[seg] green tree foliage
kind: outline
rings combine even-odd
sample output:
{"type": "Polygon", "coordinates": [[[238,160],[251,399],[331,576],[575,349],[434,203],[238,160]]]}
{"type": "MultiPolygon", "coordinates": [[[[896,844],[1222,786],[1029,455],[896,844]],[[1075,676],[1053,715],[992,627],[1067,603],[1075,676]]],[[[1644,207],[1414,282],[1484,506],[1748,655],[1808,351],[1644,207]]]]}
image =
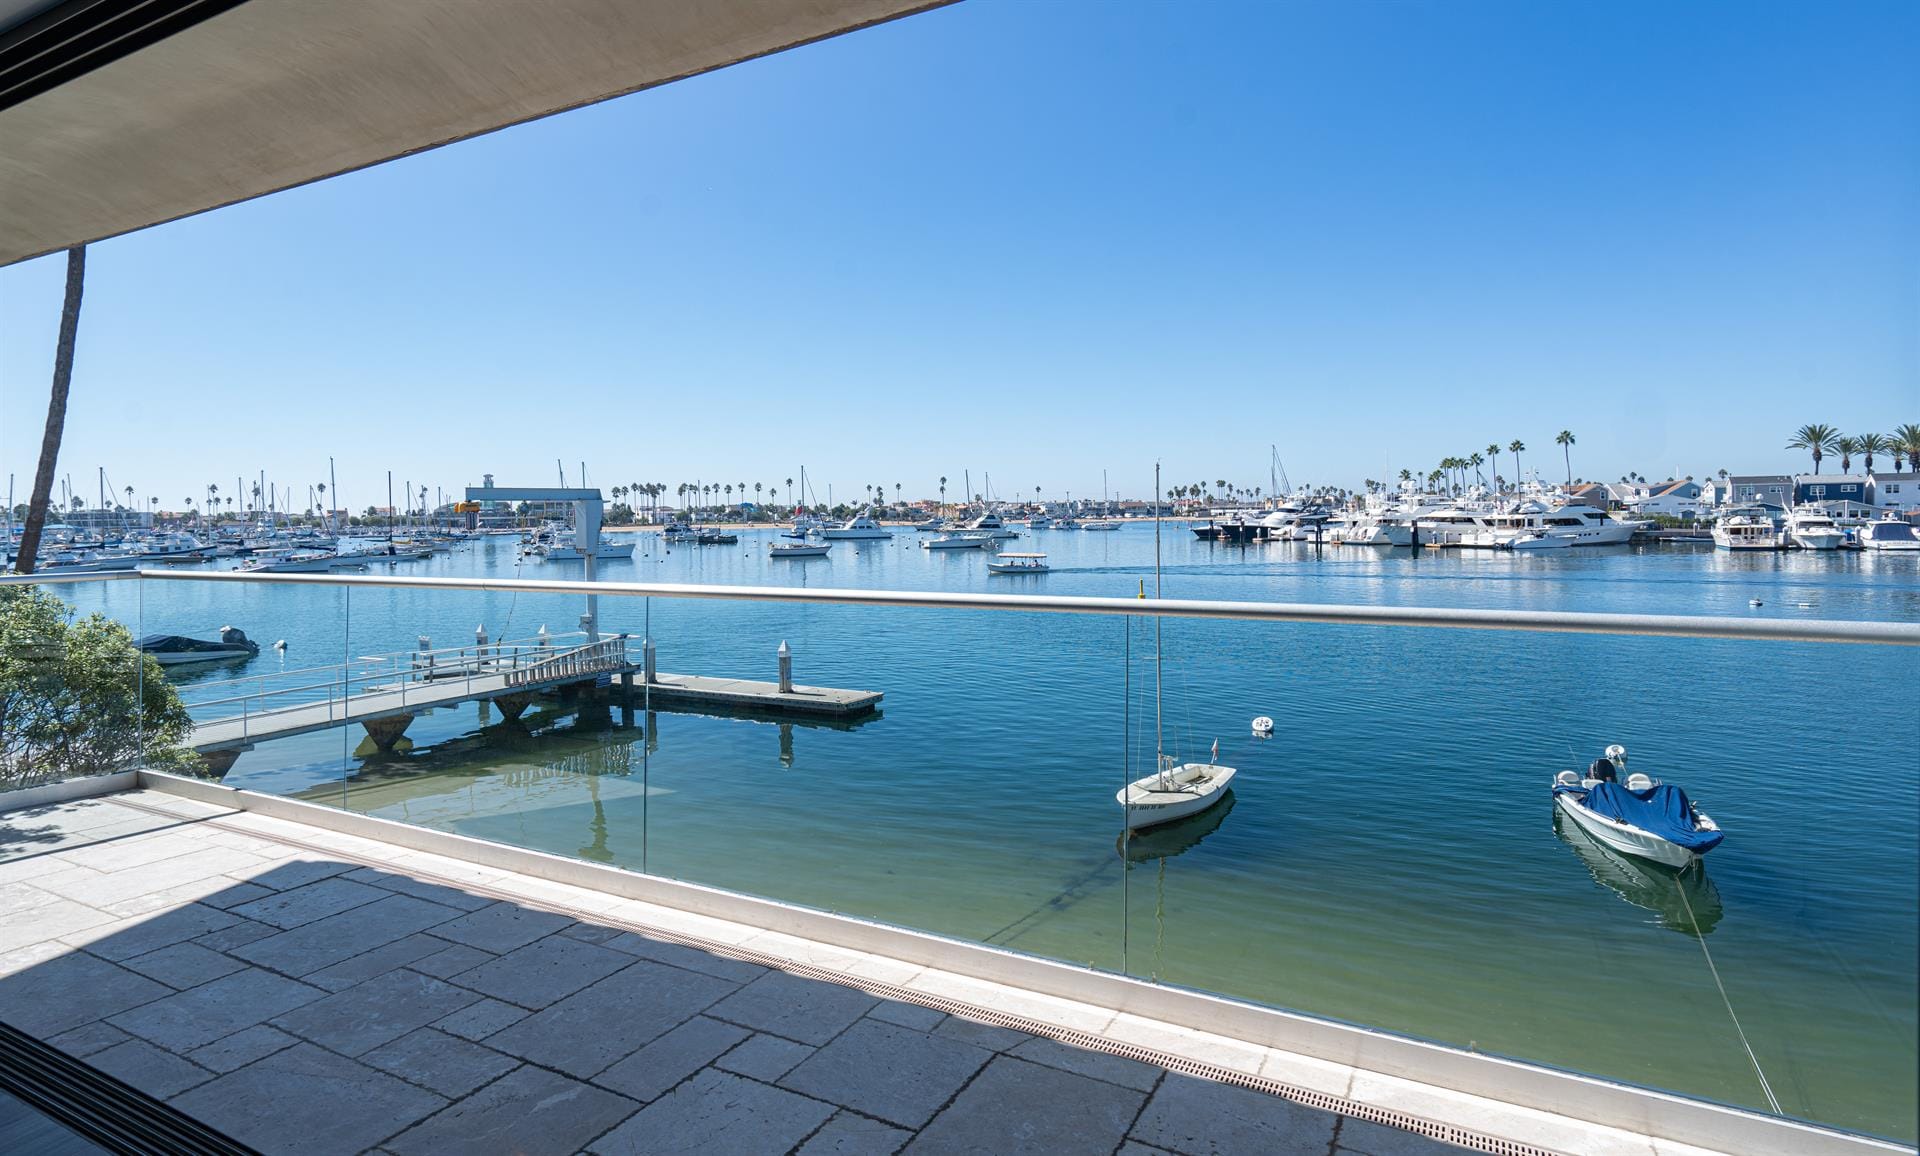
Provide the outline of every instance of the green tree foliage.
{"type": "Polygon", "coordinates": [[[36,587],[0,587],[0,789],[13,789],[74,777],[142,766],[184,773],[199,773],[199,761],[181,745],[191,726],[187,711],[156,661],[138,651],[126,627],[101,615],[76,618],[64,602],[36,587]]]}

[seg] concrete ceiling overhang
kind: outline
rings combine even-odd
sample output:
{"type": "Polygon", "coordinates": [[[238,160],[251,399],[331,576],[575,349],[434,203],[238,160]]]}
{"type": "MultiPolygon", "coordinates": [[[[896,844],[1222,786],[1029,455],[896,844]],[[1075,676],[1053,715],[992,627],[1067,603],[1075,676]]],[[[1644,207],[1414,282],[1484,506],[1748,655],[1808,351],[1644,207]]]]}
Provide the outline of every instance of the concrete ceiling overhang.
{"type": "Polygon", "coordinates": [[[0,265],[135,230],[917,12],[952,0],[245,0],[0,110],[0,265]]]}

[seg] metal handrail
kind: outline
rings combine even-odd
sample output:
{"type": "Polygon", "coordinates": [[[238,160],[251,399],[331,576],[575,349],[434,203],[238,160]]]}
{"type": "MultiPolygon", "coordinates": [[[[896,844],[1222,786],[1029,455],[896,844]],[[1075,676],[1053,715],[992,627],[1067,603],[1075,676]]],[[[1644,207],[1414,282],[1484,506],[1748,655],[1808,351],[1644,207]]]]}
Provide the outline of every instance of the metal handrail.
{"type": "Polygon", "coordinates": [[[559,640],[587,638],[585,632],[575,631],[550,636],[544,645],[538,638],[509,640],[445,648],[403,650],[358,658],[349,662],[297,668],[179,687],[180,696],[191,705],[207,706],[244,697],[254,697],[339,686],[343,681],[338,674],[345,668],[385,663],[384,668],[353,677],[346,681],[364,681],[371,678],[388,677],[410,670],[422,659],[429,659],[436,671],[458,669],[463,663],[494,666],[520,652],[550,655],[571,646],[559,640]],[[304,677],[325,677],[326,681],[268,690],[270,680],[304,677]],[[226,692],[250,686],[257,688],[227,699],[190,701],[195,693],[226,692]]]}
{"type": "MultiPolygon", "coordinates": [[[[558,580],[319,574],[263,574],[138,570],[60,577],[59,581],[110,580],[132,577],[150,581],[240,582],[586,595],[599,596],[858,605],[890,607],[1230,619],[1339,625],[1394,626],[1891,645],[1920,645],[1920,624],[1830,620],[1733,619],[1704,616],[1363,606],[1359,605],[889,591],[558,580]]],[[[0,586],[45,582],[37,575],[0,576],[0,586]]]]}
{"type": "MultiPolygon", "coordinates": [[[[299,693],[325,690],[330,711],[337,691],[343,705],[351,704],[357,684],[363,684],[357,694],[400,693],[404,702],[407,688],[463,680],[470,686],[474,677],[504,676],[509,686],[523,686],[553,678],[613,670],[630,664],[628,638],[625,634],[576,647],[522,646],[505,655],[489,654],[479,661],[457,665],[408,663],[399,661],[430,652],[398,652],[376,670],[348,674],[349,664],[334,668],[342,676],[294,687],[263,690],[185,704],[199,723],[215,723],[272,710],[291,709],[319,703],[318,695],[286,705],[262,709],[258,703],[299,693]],[[240,704],[240,711],[208,716],[208,708],[240,704]]],[[[229,688],[231,683],[217,683],[207,687],[229,688]]],[[[494,651],[494,645],[467,649],[494,651]]]]}

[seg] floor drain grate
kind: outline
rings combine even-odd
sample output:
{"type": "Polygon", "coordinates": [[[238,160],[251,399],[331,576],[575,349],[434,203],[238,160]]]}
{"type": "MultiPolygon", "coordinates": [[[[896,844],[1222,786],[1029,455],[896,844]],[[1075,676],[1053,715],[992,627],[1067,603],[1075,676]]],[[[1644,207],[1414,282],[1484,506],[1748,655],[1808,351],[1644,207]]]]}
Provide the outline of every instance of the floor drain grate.
{"type": "MultiPolygon", "coordinates": [[[[755,964],[799,977],[861,990],[878,998],[916,1005],[992,1026],[1008,1028],[1086,1050],[1141,1062],[1171,1071],[1274,1095],[1310,1107],[1398,1129],[1494,1156],[1562,1156],[1552,1150],[1513,1141],[1164,1052],[981,1007],[783,957],[546,900],[525,897],[510,891],[433,873],[410,865],[403,874],[461,891],[625,931],[737,961],[755,964]]],[[[386,871],[395,870],[391,865],[297,838],[226,824],[217,819],[207,821],[208,826],[329,856],[337,860],[386,871]]],[[[117,804],[156,814],[178,817],[162,808],[116,799],[117,804]]]]}

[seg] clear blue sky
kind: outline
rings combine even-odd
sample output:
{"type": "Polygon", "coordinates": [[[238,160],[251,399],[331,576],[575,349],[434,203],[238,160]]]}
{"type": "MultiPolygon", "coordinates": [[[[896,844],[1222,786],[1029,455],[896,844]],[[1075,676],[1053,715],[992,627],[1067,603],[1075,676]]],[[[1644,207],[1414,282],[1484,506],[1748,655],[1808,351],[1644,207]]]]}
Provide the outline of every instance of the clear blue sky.
{"type": "MultiPolygon", "coordinates": [[[[92,501],[95,466],[167,505],[261,469],[304,490],[335,456],[350,505],[384,502],[384,472],[449,489],[493,471],[503,483],[549,484],[557,457],[588,462],[593,482],[776,481],[801,469],[841,497],[872,481],[930,495],[940,474],[1024,493],[1148,489],[1156,456],[1172,480],[1267,485],[1268,443],[1277,444],[1292,481],[1349,485],[1519,437],[1548,477],[1561,473],[1554,433],[1574,429],[1576,475],[1781,470],[1805,460],[1781,446],[1804,421],[1882,433],[1920,411],[1920,3],[1338,2],[1191,5],[974,1],[94,246],[62,469],[92,501]]],[[[36,455],[63,275],[58,257],[0,269],[0,466],[25,493],[36,455]]]]}

